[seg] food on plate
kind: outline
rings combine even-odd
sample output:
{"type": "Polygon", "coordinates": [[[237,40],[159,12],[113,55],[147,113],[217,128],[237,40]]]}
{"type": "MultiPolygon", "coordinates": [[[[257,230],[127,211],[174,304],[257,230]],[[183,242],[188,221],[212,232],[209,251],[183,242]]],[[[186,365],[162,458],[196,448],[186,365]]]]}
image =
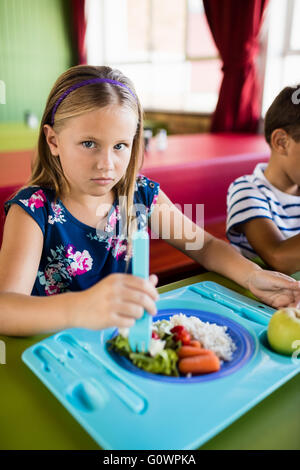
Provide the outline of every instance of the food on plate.
{"type": "Polygon", "coordinates": [[[198,355],[191,357],[186,357],[180,360],[178,365],[179,371],[183,374],[201,374],[206,373],[217,372],[220,368],[220,360],[213,351],[207,350],[205,354],[198,355]]]}
{"type": "Polygon", "coordinates": [[[180,347],[177,352],[179,358],[189,357],[206,354],[207,350],[203,348],[199,347],[189,346],[184,345],[180,347]]]}
{"type": "Polygon", "coordinates": [[[148,353],[143,353],[132,351],[129,345],[128,337],[129,329],[119,329],[119,334],[108,341],[108,348],[126,357],[136,366],[148,372],[164,375],[179,377],[211,373],[220,370],[221,366],[224,361],[230,361],[235,350],[236,346],[230,336],[226,331],[228,327],[216,325],[215,323],[204,322],[194,316],[187,316],[181,313],[171,316],[169,320],[158,320],[152,324],[152,336],[148,353]]]}
{"type": "Polygon", "coordinates": [[[187,346],[182,346],[182,347],[178,349],[177,353],[179,358],[191,357],[200,355],[204,355],[212,351],[207,349],[202,348],[198,348],[187,346]]]}
{"type": "Polygon", "coordinates": [[[196,340],[192,340],[191,339],[190,346],[199,347],[197,348],[202,348],[202,346],[200,342],[196,340]]]}
{"type": "Polygon", "coordinates": [[[186,345],[190,344],[191,340],[191,337],[189,333],[184,327],[183,325],[175,325],[170,331],[173,335],[174,339],[176,342],[181,341],[182,345],[186,345]]]}
{"type": "Polygon", "coordinates": [[[267,331],[267,335],[269,343],[272,349],[277,352],[281,354],[288,355],[292,355],[295,350],[295,347],[293,347],[293,343],[298,340],[300,340],[300,310],[295,308],[283,308],[274,313],[270,320],[267,331]]]}

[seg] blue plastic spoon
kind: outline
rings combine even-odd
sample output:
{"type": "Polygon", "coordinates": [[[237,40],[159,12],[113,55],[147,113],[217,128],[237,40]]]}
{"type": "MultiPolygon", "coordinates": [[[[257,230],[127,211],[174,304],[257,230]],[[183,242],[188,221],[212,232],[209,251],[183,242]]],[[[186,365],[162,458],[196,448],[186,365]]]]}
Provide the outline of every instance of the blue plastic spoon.
{"type": "MultiPolygon", "coordinates": [[[[147,230],[137,230],[133,236],[133,275],[141,277],[145,279],[149,279],[149,236],[147,230]]],[[[129,343],[132,350],[140,352],[148,352],[151,337],[152,327],[151,329],[152,322],[152,318],[150,314],[145,311],[144,312],[143,316],[135,322],[134,326],[129,329],[129,343]]]]}

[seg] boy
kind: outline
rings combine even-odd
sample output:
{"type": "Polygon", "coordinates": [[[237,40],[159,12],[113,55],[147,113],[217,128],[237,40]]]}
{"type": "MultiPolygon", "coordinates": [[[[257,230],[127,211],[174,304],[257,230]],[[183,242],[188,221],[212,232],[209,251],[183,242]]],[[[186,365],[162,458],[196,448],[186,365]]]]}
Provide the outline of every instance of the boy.
{"type": "Polygon", "coordinates": [[[227,198],[227,236],[230,242],[240,250],[246,257],[254,259],[258,256],[268,265],[275,270],[288,274],[292,274],[300,270],[300,99],[300,84],[296,87],[286,87],[277,96],[268,110],[265,117],[265,137],[271,149],[271,156],[269,162],[258,164],[252,174],[237,178],[229,187],[227,198]]]}

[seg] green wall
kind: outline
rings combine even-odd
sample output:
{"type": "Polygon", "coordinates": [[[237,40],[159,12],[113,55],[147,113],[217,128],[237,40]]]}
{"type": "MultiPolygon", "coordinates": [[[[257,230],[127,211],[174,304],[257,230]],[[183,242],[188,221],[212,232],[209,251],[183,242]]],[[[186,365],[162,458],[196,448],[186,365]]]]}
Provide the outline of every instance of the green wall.
{"type": "Polygon", "coordinates": [[[0,122],[23,122],[25,111],[31,111],[41,118],[48,94],[55,80],[61,73],[74,64],[70,11],[70,0],[0,0],[0,79],[5,83],[6,95],[6,104],[1,104],[0,98],[0,122]]]}

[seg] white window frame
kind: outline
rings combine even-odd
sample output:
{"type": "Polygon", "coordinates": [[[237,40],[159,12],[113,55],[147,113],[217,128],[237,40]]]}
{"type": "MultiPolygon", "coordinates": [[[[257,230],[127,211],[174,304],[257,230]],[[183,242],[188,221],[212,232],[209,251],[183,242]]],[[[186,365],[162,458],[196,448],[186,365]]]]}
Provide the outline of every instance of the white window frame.
{"type": "Polygon", "coordinates": [[[296,1],[299,2],[299,0],[271,0],[270,5],[269,17],[268,21],[269,25],[267,44],[266,61],[266,66],[263,97],[262,110],[262,117],[264,117],[267,110],[276,96],[285,85],[293,86],[300,82],[300,71],[288,80],[289,84],[284,78],[285,70],[285,60],[289,57],[300,57],[300,49],[292,49],[291,44],[293,17],[296,1]]]}
{"type": "Polygon", "coordinates": [[[190,57],[187,50],[188,40],[188,33],[187,29],[188,21],[188,0],[185,0],[186,19],[185,23],[184,42],[184,47],[183,54],[173,59],[164,59],[160,60],[153,57],[153,50],[151,32],[152,31],[151,22],[153,7],[153,0],[148,0],[149,4],[149,13],[150,17],[147,54],[148,56],[145,60],[121,61],[108,60],[106,52],[106,41],[109,36],[109,21],[107,21],[107,9],[111,8],[112,2],[120,1],[120,8],[126,8],[126,0],[86,0],[86,7],[87,29],[86,37],[87,51],[87,60],[89,64],[102,65],[107,65],[121,69],[127,76],[132,76],[132,69],[137,77],[134,81],[138,93],[141,97],[145,107],[148,111],[193,112],[200,114],[209,114],[213,112],[218,98],[217,93],[205,94],[198,93],[198,99],[204,107],[198,110],[195,98],[196,93],[190,93],[188,86],[190,82],[191,67],[191,63],[219,59],[219,55],[202,57],[190,57]],[[173,106],[177,108],[172,108],[171,97],[167,106],[160,106],[159,100],[150,88],[149,82],[146,86],[143,77],[144,72],[139,73],[135,66],[145,65],[153,76],[152,85],[158,82],[160,76],[164,82],[162,85],[162,92],[165,96],[173,91],[173,93],[178,85],[179,94],[176,90],[177,102],[173,106]],[[171,84],[167,83],[168,69],[172,65],[175,71],[171,84]],[[92,41],[94,47],[89,47],[92,41]]]}
{"type": "MultiPolygon", "coordinates": [[[[147,52],[149,57],[145,60],[125,61],[116,61],[108,60],[106,56],[106,34],[103,34],[107,27],[106,16],[106,10],[110,2],[117,0],[86,0],[86,18],[90,21],[100,21],[100,27],[98,28],[99,34],[98,38],[101,45],[102,54],[97,57],[102,59],[102,65],[112,65],[116,64],[120,65],[135,64],[142,64],[147,63],[149,64],[157,62],[152,57],[153,49],[152,36],[153,14],[153,0],[148,0],[149,8],[149,20],[148,43],[147,52]],[[92,8],[94,14],[92,20],[89,14],[89,10],[92,8]],[[100,17],[100,20],[96,19],[100,17]]],[[[219,54],[206,56],[190,56],[187,51],[188,37],[188,24],[189,0],[185,0],[186,19],[184,27],[185,29],[185,35],[184,54],[182,57],[182,62],[195,62],[211,60],[215,60],[220,58],[219,54]]],[[[126,0],[118,0],[121,2],[126,6],[126,0]]],[[[91,55],[91,51],[92,50],[87,50],[88,54],[91,55]]],[[[93,61],[95,56],[92,53],[93,61]]],[[[90,34],[88,30],[86,34],[90,34]]],[[[88,60],[92,58],[88,56],[88,60]]],[[[164,63],[168,63],[168,61],[164,61],[164,63]]]]}

